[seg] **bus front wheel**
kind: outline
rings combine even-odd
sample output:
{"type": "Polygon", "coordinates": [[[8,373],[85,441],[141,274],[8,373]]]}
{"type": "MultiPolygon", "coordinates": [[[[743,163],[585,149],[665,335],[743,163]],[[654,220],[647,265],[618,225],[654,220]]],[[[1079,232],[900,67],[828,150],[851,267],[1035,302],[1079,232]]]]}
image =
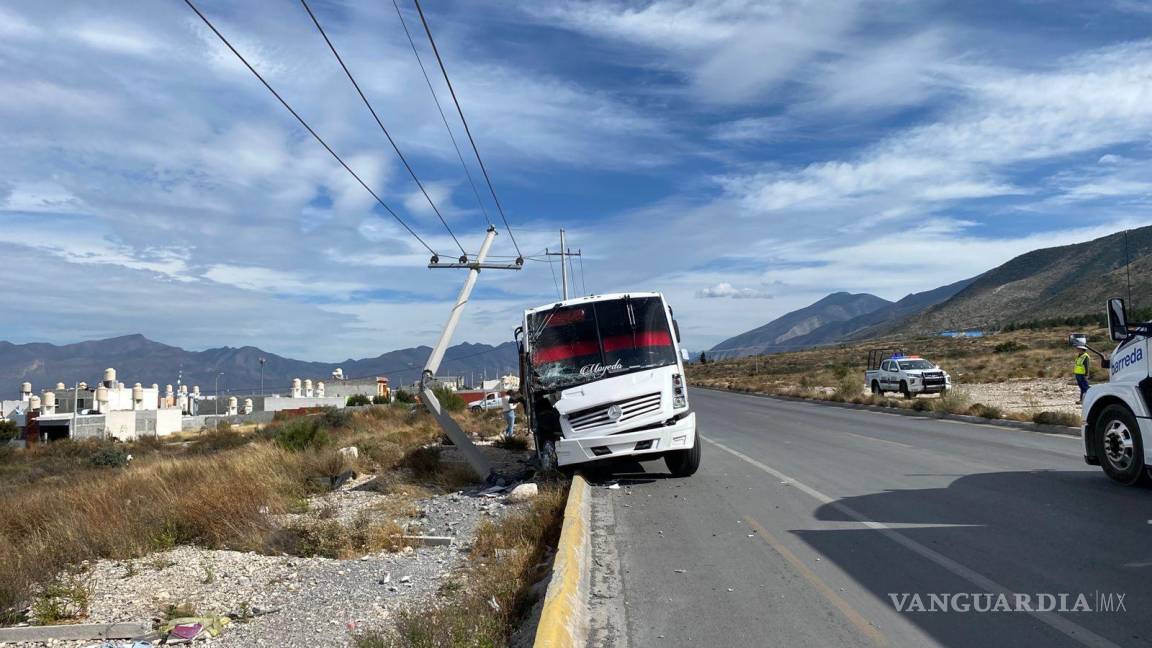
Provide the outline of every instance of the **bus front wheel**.
{"type": "Polygon", "coordinates": [[[696,473],[700,465],[702,440],[698,433],[692,448],[685,450],[670,451],[664,455],[664,460],[669,471],[673,477],[687,477],[696,473]]]}

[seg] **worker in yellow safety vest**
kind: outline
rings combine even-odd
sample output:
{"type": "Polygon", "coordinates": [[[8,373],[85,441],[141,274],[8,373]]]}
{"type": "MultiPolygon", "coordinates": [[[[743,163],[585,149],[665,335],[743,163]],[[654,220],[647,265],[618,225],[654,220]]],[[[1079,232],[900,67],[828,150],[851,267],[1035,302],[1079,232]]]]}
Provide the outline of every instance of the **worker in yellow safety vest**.
{"type": "Polygon", "coordinates": [[[1083,397],[1089,387],[1088,378],[1090,357],[1086,346],[1077,346],[1076,348],[1079,352],[1075,362],[1074,372],[1075,378],[1079,387],[1080,393],[1077,403],[1082,403],[1083,397]]]}

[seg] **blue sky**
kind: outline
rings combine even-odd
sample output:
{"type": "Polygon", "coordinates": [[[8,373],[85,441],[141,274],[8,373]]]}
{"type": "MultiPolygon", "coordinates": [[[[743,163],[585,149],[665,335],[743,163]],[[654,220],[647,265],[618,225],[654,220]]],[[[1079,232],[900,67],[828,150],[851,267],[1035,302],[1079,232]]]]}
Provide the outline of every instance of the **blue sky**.
{"type": "MultiPolygon", "coordinates": [[[[840,289],[894,299],[977,274],[1030,249],[1085,240],[1152,220],[1152,3],[1137,0],[982,2],[852,0],[495,2],[427,0],[425,9],[520,246],[527,255],[557,247],[559,226],[583,252],[584,283],[590,291],[659,290],[669,295],[690,349],[703,348],[840,289]]],[[[424,268],[428,255],[305,133],[181,2],[15,2],[0,5],[0,266],[10,306],[0,313],[0,340],[65,342],[136,332],[189,348],[249,344],[304,359],[340,360],[433,341],[463,276],[424,268]]],[[[297,1],[232,2],[202,0],[201,9],[397,212],[445,256],[454,248],[297,1]]],[[[444,130],[391,3],[314,1],[313,8],[466,249],[478,249],[485,221],[444,130]]],[[[485,272],[457,339],[493,343],[508,340],[522,310],[556,298],[549,265],[531,262],[522,273],[485,272]]],[[[513,255],[508,235],[501,231],[494,254],[513,255]]],[[[418,37],[418,19],[407,0],[400,5],[418,37]]]]}

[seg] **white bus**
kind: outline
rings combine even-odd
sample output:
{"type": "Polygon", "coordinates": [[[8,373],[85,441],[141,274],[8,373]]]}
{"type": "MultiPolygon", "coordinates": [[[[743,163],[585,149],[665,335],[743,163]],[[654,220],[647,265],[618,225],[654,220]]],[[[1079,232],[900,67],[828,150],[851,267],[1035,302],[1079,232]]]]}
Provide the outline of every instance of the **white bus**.
{"type": "Polygon", "coordinates": [[[522,327],[517,330],[521,359],[526,413],[543,465],[560,467],[626,457],[648,459],[662,456],[674,477],[694,475],[700,464],[700,446],[696,431],[696,416],[691,410],[684,373],[678,326],[662,294],[648,292],[591,296],[566,300],[525,311],[522,327]]]}

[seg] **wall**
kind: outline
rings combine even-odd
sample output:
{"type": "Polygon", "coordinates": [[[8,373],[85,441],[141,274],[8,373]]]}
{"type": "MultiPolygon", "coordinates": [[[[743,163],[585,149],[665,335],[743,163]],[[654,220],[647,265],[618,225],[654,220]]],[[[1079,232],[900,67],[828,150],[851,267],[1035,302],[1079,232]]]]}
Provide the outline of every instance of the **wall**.
{"type": "Polygon", "coordinates": [[[128,441],[136,438],[136,434],[137,412],[130,410],[116,410],[105,413],[106,423],[106,433],[108,437],[118,439],[122,441],[128,441]]]}
{"type": "Polygon", "coordinates": [[[291,409],[319,407],[332,407],[343,408],[346,403],[346,398],[329,396],[321,398],[315,398],[269,397],[265,399],[264,406],[264,410],[268,412],[273,412],[291,409]]]}

